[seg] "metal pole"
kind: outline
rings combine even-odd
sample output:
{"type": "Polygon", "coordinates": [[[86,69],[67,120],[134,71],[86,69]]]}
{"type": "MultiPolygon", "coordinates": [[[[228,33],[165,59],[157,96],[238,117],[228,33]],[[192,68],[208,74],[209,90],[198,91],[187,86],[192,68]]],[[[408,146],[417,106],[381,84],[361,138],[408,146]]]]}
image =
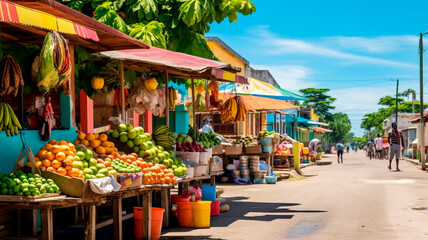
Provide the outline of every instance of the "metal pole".
{"type": "Polygon", "coordinates": [[[425,149],[424,128],[424,113],[423,92],[423,35],[424,34],[420,33],[419,45],[420,63],[420,129],[421,139],[420,137],[421,143],[420,141],[421,152],[420,157],[421,155],[422,170],[426,170],[425,153],[425,149]]]}
{"type": "Polygon", "coordinates": [[[196,137],[196,131],[200,131],[199,130],[196,125],[196,117],[195,100],[195,92],[194,79],[192,76],[191,80],[191,84],[192,98],[192,106],[193,112],[192,110],[193,124],[193,133],[194,133],[192,137],[195,139],[196,137]]]}
{"type": "Polygon", "coordinates": [[[120,68],[121,86],[121,107],[122,119],[124,123],[126,123],[125,106],[125,100],[124,87],[125,89],[124,82],[125,78],[124,77],[124,68],[123,61],[120,61],[120,68]]]}
{"type": "Polygon", "coordinates": [[[399,79],[397,79],[396,92],[396,114],[395,121],[398,125],[398,93],[399,79]]]}
{"type": "Polygon", "coordinates": [[[169,84],[168,70],[166,70],[164,71],[165,87],[165,102],[166,100],[165,109],[165,119],[166,123],[165,125],[169,127],[169,115],[170,111],[169,106],[169,88],[169,84]]]}

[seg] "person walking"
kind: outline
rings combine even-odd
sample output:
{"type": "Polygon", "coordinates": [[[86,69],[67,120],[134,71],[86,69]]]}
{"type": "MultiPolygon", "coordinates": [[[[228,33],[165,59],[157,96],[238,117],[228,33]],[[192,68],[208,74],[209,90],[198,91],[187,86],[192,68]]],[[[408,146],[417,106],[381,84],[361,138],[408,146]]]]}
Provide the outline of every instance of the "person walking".
{"type": "Polygon", "coordinates": [[[395,154],[396,162],[396,170],[400,172],[399,165],[399,161],[401,150],[401,145],[404,149],[404,141],[402,131],[397,128],[397,124],[398,123],[394,122],[391,124],[392,128],[393,129],[388,132],[388,141],[390,145],[390,149],[389,164],[388,169],[392,170],[391,169],[392,160],[395,154]]]}
{"type": "Polygon", "coordinates": [[[374,157],[374,146],[373,146],[374,144],[372,139],[370,139],[367,146],[368,146],[368,155],[371,161],[372,157],[374,157]]]}
{"type": "Polygon", "coordinates": [[[337,152],[337,159],[338,163],[340,163],[339,160],[339,156],[341,160],[341,163],[343,163],[343,146],[340,141],[339,141],[336,146],[337,152]]]}
{"type": "Polygon", "coordinates": [[[350,144],[348,141],[345,146],[346,146],[346,152],[349,153],[350,145],[350,144]]]}
{"type": "Polygon", "coordinates": [[[382,159],[383,143],[383,141],[381,137],[380,138],[380,134],[377,134],[377,138],[375,138],[374,143],[376,151],[376,158],[380,159],[378,160],[382,159]]]}

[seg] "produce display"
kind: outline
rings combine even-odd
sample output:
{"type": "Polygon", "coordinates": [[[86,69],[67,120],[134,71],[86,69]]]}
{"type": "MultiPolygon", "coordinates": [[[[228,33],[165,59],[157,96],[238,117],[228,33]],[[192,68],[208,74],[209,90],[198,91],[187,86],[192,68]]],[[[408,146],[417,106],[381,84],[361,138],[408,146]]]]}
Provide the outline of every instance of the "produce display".
{"type": "Polygon", "coordinates": [[[80,171],[78,167],[74,165],[75,160],[79,159],[81,157],[77,154],[75,146],[71,143],[63,140],[59,141],[54,140],[50,140],[46,145],[39,150],[35,157],[36,164],[40,169],[55,172],[59,174],[64,176],[75,177],[83,178],[83,172],[80,171]]]}
{"type": "Polygon", "coordinates": [[[212,133],[201,133],[197,141],[202,144],[203,149],[208,149],[214,147],[212,146],[220,145],[221,141],[215,133],[211,132],[212,133]]]}
{"type": "Polygon", "coordinates": [[[237,122],[244,121],[245,119],[246,114],[248,111],[242,100],[240,96],[233,96],[235,97],[230,97],[223,105],[220,110],[221,115],[220,116],[221,121],[224,122],[237,122]]]}
{"type": "Polygon", "coordinates": [[[18,134],[18,130],[21,130],[22,128],[12,108],[9,104],[5,103],[0,103],[0,133],[3,129],[5,131],[7,136],[16,135],[18,134]]]}
{"type": "Polygon", "coordinates": [[[193,141],[192,143],[188,142],[185,142],[184,145],[182,145],[178,142],[176,143],[176,147],[177,151],[188,152],[207,152],[207,150],[203,148],[202,147],[197,141],[193,141]]]}
{"type": "Polygon", "coordinates": [[[104,162],[102,163],[106,166],[110,165],[117,173],[137,173],[142,171],[143,170],[139,167],[132,164],[127,163],[119,158],[113,159],[106,158],[104,162]]]}
{"type": "Polygon", "coordinates": [[[153,142],[150,141],[152,138],[149,133],[144,133],[144,129],[141,127],[134,127],[130,124],[119,124],[117,129],[107,131],[106,134],[111,137],[117,140],[131,148],[135,153],[139,154],[142,149],[141,155],[145,152],[143,151],[153,147],[153,142]]]}
{"type": "Polygon", "coordinates": [[[103,154],[110,154],[118,151],[117,147],[116,149],[114,142],[108,141],[108,136],[105,134],[96,134],[90,133],[86,134],[82,133],[79,133],[77,138],[73,143],[77,145],[80,144],[84,145],[86,148],[97,153],[98,154],[102,155],[103,154]]]}
{"type": "MultiPolygon", "coordinates": [[[[115,91],[114,93],[113,100],[113,104],[116,106],[120,108],[122,107],[121,100],[121,86],[118,86],[115,91]]],[[[124,92],[125,106],[125,108],[128,104],[129,93],[127,88],[124,88],[124,92]]]]}
{"type": "Polygon", "coordinates": [[[275,153],[277,155],[287,155],[291,153],[290,151],[292,144],[291,146],[288,144],[280,144],[280,146],[279,144],[275,153]]]}
{"type": "Polygon", "coordinates": [[[257,143],[258,139],[256,138],[254,138],[250,136],[245,136],[247,137],[242,138],[237,141],[236,140],[231,143],[236,144],[240,144],[249,145],[255,143],[257,143]]]}
{"type": "Polygon", "coordinates": [[[60,189],[51,179],[46,179],[37,174],[25,173],[21,170],[14,173],[7,175],[0,174],[0,186],[2,195],[34,196],[47,193],[58,193],[60,189]]]}
{"type": "Polygon", "coordinates": [[[4,55],[2,63],[1,61],[0,70],[1,81],[0,88],[0,96],[2,96],[7,95],[12,93],[16,98],[19,88],[24,85],[24,82],[21,69],[19,64],[17,63],[15,59],[9,55],[4,55]]]}
{"type": "Polygon", "coordinates": [[[270,131],[270,132],[266,130],[261,130],[263,131],[260,131],[258,136],[260,137],[258,138],[265,137],[278,137],[281,135],[278,133],[273,132],[275,131],[270,131]]]}
{"type": "Polygon", "coordinates": [[[73,162],[73,166],[78,169],[83,175],[79,177],[85,180],[88,179],[93,179],[106,177],[109,175],[116,175],[117,171],[111,167],[109,163],[106,164],[104,160],[100,158],[97,159],[93,158],[93,154],[92,151],[83,147],[77,147],[77,151],[75,161],[73,162]]]}
{"type": "Polygon", "coordinates": [[[174,138],[170,136],[170,131],[168,126],[159,126],[154,130],[153,137],[154,142],[155,140],[156,145],[161,146],[166,149],[171,150],[174,143],[174,138]]]}
{"type": "Polygon", "coordinates": [[[156,164],[148,163],[148,166],[142,169],[142,170],[144,174],[143,180],[143,184],[147,185],[154,184],[168,184],[175,183],[176,181],[174,175],[174,171],[171,169],[166,169],[165,165],[161,164],[156,164]]]}
{"type": "Polygon", "coordinates": [[[172,111],[176,110],[175,109],[175,103],[177,100],[177,95],[176,90],[171,87],[168,89],[169,99],[169,109],[172,111]]]}
{"type": "Polygon", "coordinates": [[[99,90],[103,88],[104,86],[104,78],[98,76],[94,76],[91,80],[91,85],[94,90],[99,90]]]}

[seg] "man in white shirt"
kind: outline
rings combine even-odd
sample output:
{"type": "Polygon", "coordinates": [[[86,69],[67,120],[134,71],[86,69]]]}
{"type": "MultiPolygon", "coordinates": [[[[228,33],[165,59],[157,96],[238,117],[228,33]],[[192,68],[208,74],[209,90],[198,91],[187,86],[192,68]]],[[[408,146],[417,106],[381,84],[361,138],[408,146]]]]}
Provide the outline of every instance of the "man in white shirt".
{"type": "Polygon", "coordinates": [[[377,134],[377,138],[374,141],[374,143],[376,151],[376,157],[379,159],[383,158],[382,157],[383,145],[383,141],[381,137],[380,138],[380,134],[377,134]]]}

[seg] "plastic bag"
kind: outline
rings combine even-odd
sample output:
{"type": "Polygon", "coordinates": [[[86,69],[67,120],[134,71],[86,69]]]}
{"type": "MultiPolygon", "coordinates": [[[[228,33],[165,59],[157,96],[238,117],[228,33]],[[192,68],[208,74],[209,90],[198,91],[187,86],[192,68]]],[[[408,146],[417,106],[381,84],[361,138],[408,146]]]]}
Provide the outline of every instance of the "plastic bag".
{"type": "Polygon", "coordinates": [[[110,176],[98,179],[91,179],[87,181],[89,181],[89,185],[91,189],[94,193],[101,194],[105,194],[110,193],[114,191],[116,192],[120,190],[121,186],[115,179],[112,175],[108,175],[110,176]]]}

